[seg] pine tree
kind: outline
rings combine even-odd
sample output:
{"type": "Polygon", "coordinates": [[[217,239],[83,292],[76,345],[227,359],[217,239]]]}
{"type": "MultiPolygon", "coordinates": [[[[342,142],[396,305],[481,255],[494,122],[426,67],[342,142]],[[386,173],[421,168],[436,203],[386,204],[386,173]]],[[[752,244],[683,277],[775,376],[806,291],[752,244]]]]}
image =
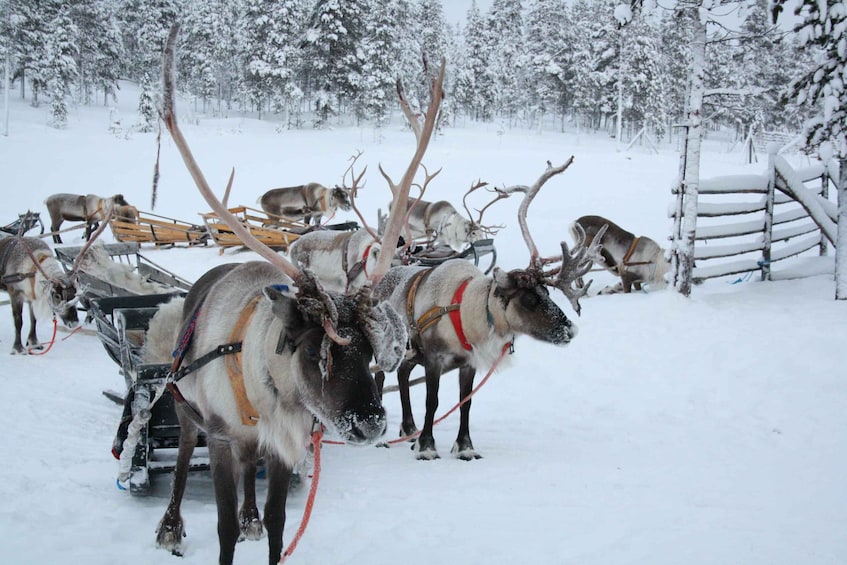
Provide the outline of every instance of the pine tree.
{"type": "Polygon", "coordinates": [[[479,10],[475,0],[473,0],[469,10],[463,36],[463,61],[462,68],[457,74],[457,80],[454,92],[458,104],[476,120],[490,120],[493,116],[494,103],[493,96],[493,79],[487,64],[491,47],[490,43],[487,38],[484,20],[479,10]]]}
{"type": "Polygon", "coordinates": [[[488,32],[492,42],[489,63],[494,83],[494,101],[497,111],[509,119],[510,124],[516,119],[521,102],[521,88],[524,78],[521,62],[521,51],[523,44],[523,23],[520,0],[494,0],[488,13],[487,24],[488,32]]]}
{"type": "Polygon", "coordinates": [[[305,40],[306,57],[309,62],[310,77],[315,89],[315,127],[327,126],[330,117],[339,114],[342,109],[342,104],[354,101],[360,94],[362,86],[362,72],[363,62],[360,49],[365,31],[364,23],[367,5],[363,0],[318,0],[314,8],[305,40]]]}
{"type": "Polygon", "coordinates": [[[573,84],[574,101],[573,106],[578,124],[596,129],[603,126],[606,119],[612,115],[617,105],[616,80],[619,61],[618,52],[619,42],[617,24],[614,18],[615,0],[578,0],[573,4],[571,13],[573,25],[582,32],[575,36],[572,64],[575,74],[573,84]]]}
{"type": "MultiPolygon", "coordinates": [[[[804,45],[813,47],[816,51],[813,68],[792,81],[791,88],[799,103],[816,108],[818,113],[806,123],[805,128],[807,146],[818,150],[824,158],[830,157],[838,160],[840,172],[838,195],[838,212],[836,254],[836,300],[847,300],[847,89],[843,80],[847,75],[847,13],[841,0],[802,0],[795,13],[803,18],[796,28],[804,45]]],[[[782,7],[781,0],[776,6],[782,7]]]]}
{"type": "Polygon", "coordinates": [[[71,17],[78,30],[77,40],[78,44],[77,66],[79,71],[78,98],[81,103],[91,104],[95,89],[103,93],[105,105],[110,97],[114,98],[118,88],[117,84],[124,55],[122,40],[116,19],[116,8],[114,4],[105,0],[77,0],[71,3],[71,17]]]}
{"type": "Polygon", "coordinates": [[[289,125],[298,125],[300,120],[300,106],[304,95],[298,84],[302,64],[300,48],[305,22],[305,10],[302,0],[251,0],[247,6],[244,29],[244,87],[252,106],[261,112],[266,107],[276,113],[287,112],[289,125]]]}
{"type": "Polygon", "coordinates": [[[665,95],[665,112],[668,117],[669,125],[679,124],[683,122],[685,118],[687,102],[688,74],[688,53],[691,40],[691,13],[686,10],[671,10],[662,12],[660,23],[660,39],[659,44],[666,88],[665,95]]]}
{"type": "Polygon", "coordinates": [[[539,123],[543,122],[544,115],[558,111],[563,113],[568,102],[567,83],[572,75],[569,61],[571,40],[570,33],[572,28],[565,3],[561,0],[532,0],[529,4],[525,20],[525,49],[523,66],[527,69],[525,79],[530,88],[526,89],[530,113],[538,113],[539,123]]]}
{"type": "Polygon", "coordinates": [[[137,79],[140,83],[139,110],[142,119],[138,126],[141,131],[152,131],[157,120],[157,112],[154,101],[154,94],[157,90],[162,66],[162,51],[169,31],[179,14],[178,0],[127,0],[118,13],[123,26],[124,44],[127,50],[127,67],[130,77],[137,79]]]}
{"type": "Polygon", "coordinates": [[[60,129],[66,127],[68,114],[67,101],[71,88],[78,76],[77,61],[77,52],[78,30],[71,17],[71,9],[67,4],[59,2],[53,6],[55,12],[49,20],[44,66],[45,91],[51,102],[51,125],[60,129]]]}
{"type": "Polygon", "coordinates": [[[658,32],[646,17],[638,15],[622,29],[623,50],[621,60],[623,82],[622,87],[625,100],[624,121],[632,124],[637,128],[644,128],[655,135],[660,141],[665,134],[667,121],[665,96],[666,88],[666,73],[662,65],[658,32]]]}

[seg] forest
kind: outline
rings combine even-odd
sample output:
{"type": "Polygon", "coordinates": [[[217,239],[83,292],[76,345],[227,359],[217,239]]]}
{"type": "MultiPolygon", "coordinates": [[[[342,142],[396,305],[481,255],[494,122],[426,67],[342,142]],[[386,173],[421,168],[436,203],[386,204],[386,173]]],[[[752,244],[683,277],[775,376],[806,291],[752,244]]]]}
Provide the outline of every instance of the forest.
{"type": "MultiPolygon", "coordinates": [[[[4,55],[8,89],[35,106],[49,105],[51,126],[66,127],[69,109],[75,105],[110,104],[118,94],[119,79],[140,84],[138,130],[151,131],[155,126],[162,44],[173,22],[181,25],[178,87],[192,99],[195,113],[211,116],[248,115],[277,122],[279,128],[323,128],[352,123],[384,127],[396,106],[396,87],[400,80],[414,106],[425,97],[427,82],[420,71],[425,63],[432,73],[443,56],[447,62],[446,96],[439,128],[469,120],[495,122],[502,128],[604,130],[627,137],[642,130],[658,141],[668,138],[685,117],[693,11],[679,3],[642,10],[611,0],[495,0],[484,13],[473,2],[463,22],[447,22],[439,0],[0,0],[0,55],[4,55]]],[[[802,49],[790,26],[773,24],[768,0],[731,4],[720,23],[709,27],[704,115],[708,127],[733,127],[738,138],[767,131],[799,132],[806,116],[786,90],[792,79],[810,71],[814,50],[802,49]]]]}

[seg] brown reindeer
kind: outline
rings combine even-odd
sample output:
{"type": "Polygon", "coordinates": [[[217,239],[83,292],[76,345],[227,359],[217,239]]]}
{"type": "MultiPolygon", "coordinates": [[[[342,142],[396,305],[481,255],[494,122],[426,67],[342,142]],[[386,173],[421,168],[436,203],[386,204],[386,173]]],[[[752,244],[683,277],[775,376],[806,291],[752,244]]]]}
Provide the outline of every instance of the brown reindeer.
{"type": "MultiPolygon", "coordinates": [[[[325,292],[315,278],[257,241],[213,195],[177,124],[173,109],[175,25],[166,43],[162,117],[200,192],[213,209],[246,245],[268,261],[214,268],[192,287],[183,306],[180,344],[187,340],[188,328],[194,328],[189,346],[180,350],[184,358],[172,371],[178,418],[182,427],[172,497],[158,530],[158,545],[178,553],[184,528],[179,509],[198,426],[206,431],[218,514],[219,562],[231,563],[241,527],[246,523],[255,535],[259,514],[248,491],[240,514],[235,480],[240,470],[253,470],[257,456],[264,456],[268,473],[268,495],[263,516],[269,544],[269,563],[276,564],[281,557],[287,489],[293,465],[304,456],[314,421],[322,423],[352,443],[372,442],[384,432],[385,417],[368,364],[373,356],[383,368],[396,368],[404,353],[407,336],[402,320],[389,304],[374,304],[367,290],[344,296],[325,292]]],[[[431,104],[426,140],[420,143],[406,173],[417,170],[435,122],[438,103],[431,104]]],[[[389,218],[388,230],[400,235],[400,216],[389,218]]],[[[396,198],[407,198],[411,182],[400,183],[396,198]]],[[[439,101],[444,71],[442,67],[433,99],[439,101]]],[[[376,263],[374,281],[388,269],[376,263]]],[[[174,336],[173,327],[163,328],[163,335],[174,336]]]]}
{"type": "Polygon", "coordinates": [[[267,213],[272,216],[301,220],[308,224],[319,225],[323,216],[332,217],[339,208],[345,211],[350,210],[350,202],[348,193],[341,187],[328,188],[318,183],[313,182],[298,186],[271,189],[264,193],[259,200],[262,209],[267,213]]]}
{"type": "Polygon", "coordinates": [[[58,193],[48,197],[45,202],[51,221],[50,229],[53,234],[53,243],[63,243],[59,231],[63,221],[85,221],[85,239],[89,240],[93,231],[97,229],[101,221],[118,206],[130,206],[123,196],[119,194],[106,198],[92,194],[82,195],[63,193],[58,193]]]}
{"type": "MultiPolygon", "coordinates": [[[[547,179],[567,169],[569,162],[559,167],[550,167],[528,191],[520,208],[519,219],[531,256],[529,268],[506,272],[496,268],[491,279],[466,261],[452,260],[433,268],[394,266],[374,289],[374,296],[379,300],[385,300],[401,313],[409,331],[411,350],[397,371],[402,408],[401,436],[411,434],[417,430],[412,413],[409,394],[409,376],[415,366],[424,365],[427,392],[425,422],[415,445],[418,460],[439,458],[432,432],[441,374],[459,369],[460,398],[466,398],[471,392],[477,368],[487,368],[493,364],[504,347],[509,346],[519,334],[557,345],[566,345],[576,336],[577,328],[549,296],[548,286],[561,288],[579,313],[578,299],[588,290],[572,288],[573,281],[589,271],[596,248],[586,248],[581,241],[572,253],[562,241],[562,255],[554,259],[541,259],[526,227],[526,213],[529,203],[547,179]]],[[[469,415],[471,404],[470,400],[461,406],[459,431],[451,452],[459,459],[470,460],[481,457],[474,449],[469,430],[469,415]]],[[[385,377],[378,375],[378,383],[385,377]]]]}
{"type": "Polygon", "coordinates": [[[630,293],[633,287],[637,290],[642,290],[642,285],[646,284],[655,289],[664,288],[667,284],[664,277],[669,269],[669,264],[665,256],[665,251],[653,240],[645,236],[637,236],[605,218],[593,215],[579,217],[571,226],[571,234],[575,239],[583,237],[589,245],[595,240],[603,226],[607,226],[605,233],[599,240],[601,247],[600,255],[602,259],[598,264],[621,279],[618,285],[601,290],[601,294],[609,294],[619,292],[630,293]]]}
{"type": "Polygon", "coordinates": [[[19,237],[0,238],[0,290],[9,293],[15,330],[15,338],[11,354],[24,354],[30,349],[37,350],[42,348],[37,337],[36,323],[38,319],[45,320],[57,315],[68,328],[75,328],[79,323],[76,306],[78,290],[75,277],[65,273],[47,244],[37,238],[19,237]],[[30,315],[30,327],[25,350],[21,337],[23,322],[23,304],[28,304],[30,315]]]}

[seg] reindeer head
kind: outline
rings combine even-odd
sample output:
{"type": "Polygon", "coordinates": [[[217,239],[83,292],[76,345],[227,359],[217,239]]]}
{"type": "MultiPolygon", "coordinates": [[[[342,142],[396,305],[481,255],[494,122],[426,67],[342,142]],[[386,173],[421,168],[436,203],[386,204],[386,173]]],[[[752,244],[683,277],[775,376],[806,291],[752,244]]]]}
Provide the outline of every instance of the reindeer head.
{"type": "Polygon", "coordinates": [[[509,193],[494,189],[495,197],[481,209],[477,210],[478,216],[475,221],[467,203],[467,198],[471,193],[476,191],[481,188],[486,187],[488,183],[478,181],[465,193],[462,200],[464,209],[468,215],[468,221],[465,225],[465,229],[466,240],[470,243],[489,237],[494,237],[504,225],[493,225],[487,226],[482,223],[483,216],[486,210],[496,202],[509,196],[509,193]]]}
{"type": "Polygon", "coordinates": [[[544,279],[539,272],[532,270],[514,270],[507,272],[495,267],[493,274],[495,285],[494,296],[500,299],[511,329],[517,333],[528,335],[536,339],[557,345],[566,345],[577,335],[577,328],[551,298],[544,279]]]}
{"type": "Polygon", "coordinates": [[[47,279],[41,279],[43,302],[44,306],[39,309],[42,314],[51,314],[61,319],[64,325],[69,328],[74,328],[79,324],[79,320],[76,305],[80,298],[78,291],[76,277],[72,275],[64,274],[51,276],[47,279]]]}
{"type": "Polygon", "coordinates": [[[318,417],[348,442],[357,443],[370,442],[384,434],[387,420],[369,368],[371,358],[375,357],[379,365],[395,370],[403,356],[407,337],[405,326],[395,311],[386,305],[373,306],[368,290],[347,296],[326,293],[315,278],[306,271],[301,278],[301,286],[295,290],[281,285],[266,287],[263,294],[271,301],[274,314],[284,322],[277,348],[278,354],[287,349],[293,354],[292,366],[304,404],[318,417]],[[331,320],[337,340],[325,331],[326,319],[331,320]]]}
{"type": "Polygon", "coordinates": [[[335,206],[343,211],[350,211],[352,205],[349,191],[344,186],[336,186],[330,189],[330,200],[334,202],[335,206]]]}

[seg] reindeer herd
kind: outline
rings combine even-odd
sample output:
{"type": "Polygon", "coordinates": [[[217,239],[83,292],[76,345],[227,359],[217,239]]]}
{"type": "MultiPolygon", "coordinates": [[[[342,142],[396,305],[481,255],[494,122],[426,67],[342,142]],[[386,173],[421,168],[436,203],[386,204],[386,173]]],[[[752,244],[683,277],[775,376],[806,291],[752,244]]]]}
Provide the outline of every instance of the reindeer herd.
{"type": "MultiPolygon", "coordinates": [[[[386,373],[396,373],[402,409],[401,436],[418,434],[413,444],[417,460],[438,459],[433,430],[441,376],[458,369],[461,400],[469,396],[478,371],[491,368],[521,335],[557,346],[566,346],[577,336],[577,328],[551,296],[551,289],[562,291],[577,313],[590,285],[581,281],[596,261],[616,273],[625,292],[643,283],[659,284],[666,269],[662,250],[651,240],[636,237],[601,217],[583,217],[573,223],[574,246],[563,243],[553,255],[541,255],[526,220],[530,204],[548,180],[566,171],[573,159],[554,167],[550,162],[533,185],[493,190],[494,198],[474,219],[465,199],[486,184],[476,183],[462,199],[467,218],[446,201],[428,202],[421,197],[435,174],[416,184],[443,98],[444,62],[431,84],[431,99],[422,120],[412,112],[398,82],[399,101],[416,138],[413,156],[398,182],[379,168],[391,192],[388,217],[381,231],[366,226],[352,233],[317,229],[299,238],[284,257],[255,239],[213,194],[178,125],[174,108],[174,47],[176,32],[173,28],[166,46],[162,118],[194,181],[207,203],[262,261],[217,266],[198,279],[187,296],[160,307],[147,332],[145,362],[172,362],[169,384],[180,425],[180,441],[171,499],[157,530],[157,545],[180,555],[184,530],[180,509],[191,457],[200,429],[206,434],[217,506],[220,563],[232,563],[237,539],[268,536],[270,563],[277,563],[282,555],[286,496],[294,467],[305,458],[314,426],[324,426],[350,444],[373,444],[385,434],[387,420],[380,396],[386,373]],[[402,259],[414,240],[459,250],[503,227],[482,225],[482,214],[489,205],[521,193],[517,219],[529,253],[527,266],[508,271],[496,268],[490,276],[464,260],[448,260],[434,267],[407,265],[402,259]],[[417,429],[410,400],[410,373],[419,364],[425,372],[426,404],[422,429],[417,429]],[[268,493],[261,519],[255,496],[255,468],[260,457],[267,468],[268,493]],[[237,480],[244,479],[244,499],[239,509],[237,480]],[[409,196],[414,185],[421,193],[409,196]]],[[[77,323],[75,301],[80,291],[72,273],[64,275],[45,244],[36,238],[0,239],[1,287],[11,298],[16,337],[12,353],[26,352],[21,340],[22,304],[30,303],[31,327],[26,346],[38,347],[34,311],[57,315],[69,326],[77,323]]],[[[363,173],[348,187],[327,188],[317,183],[268,191],[260,200],[263,210],[278,216],[303,218],[314,224],[338,210],[353,209],[364,219],[354,200],[363,173]]],[[[63,194],[48,198],[52,232],[58,232],[62,219],[85,220],[88,234],[127,202],[120,195],[98,200],[63,194]]],[[[459,428],[451,453],[463,461],[480,458],[470,435],[470,400],[461,405],[459,428]]]]}

